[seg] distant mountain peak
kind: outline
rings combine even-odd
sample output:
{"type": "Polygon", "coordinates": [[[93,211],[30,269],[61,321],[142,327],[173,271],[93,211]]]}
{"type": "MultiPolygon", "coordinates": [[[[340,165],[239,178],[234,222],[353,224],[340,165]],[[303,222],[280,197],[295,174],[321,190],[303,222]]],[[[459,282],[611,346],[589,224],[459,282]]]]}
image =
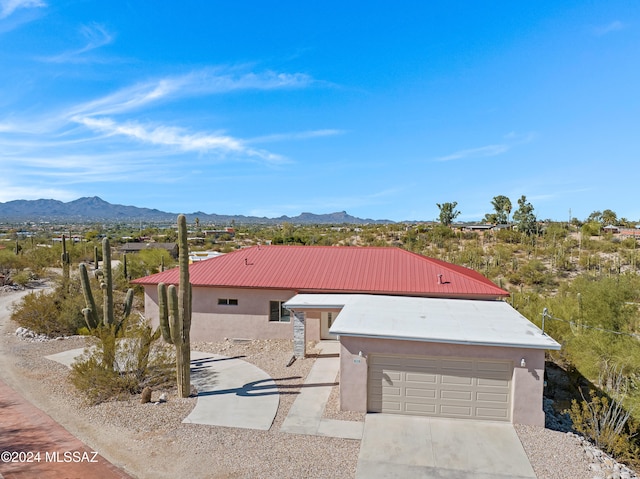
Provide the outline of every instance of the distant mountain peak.
{"type": "MultiPolygon", "coordinates": [[[[128,221],[171,222],[175,221],[177,214],[153,209],[113,204],[109,203],[98,196],[82,197],[66,203],[58,200],[49,199],[27,200],[15,200],[0,204],[0,221],[49,221],[53,220],[64,221],[128,221]]],[[[388,220],[361,219],[350,215],[345,211],[326,214],[317,214],[306,212],[294,217],[283,216],[278,218],[257,217],[240,215],[230,215],[208,214],[200,211],[186,215],[189,222],[193,222],[197,216],[201,223],[227,224],[233,222],[240,224],[275,224],[285,222],[297,224],[342,224],[393,223],[388,220]]]]}

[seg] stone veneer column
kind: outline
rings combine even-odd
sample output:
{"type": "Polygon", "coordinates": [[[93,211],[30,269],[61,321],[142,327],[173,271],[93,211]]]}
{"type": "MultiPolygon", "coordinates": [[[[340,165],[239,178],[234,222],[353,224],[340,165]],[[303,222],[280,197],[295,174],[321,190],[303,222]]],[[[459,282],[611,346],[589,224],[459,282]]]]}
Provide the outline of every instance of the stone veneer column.
{"type": "Polygon", "coordinates": [[[305,313],[303,312],[293,311],[293,329],[294,351],[294,356],[297,358],[304,358],[306,355],[305,323],[305,313]]]}

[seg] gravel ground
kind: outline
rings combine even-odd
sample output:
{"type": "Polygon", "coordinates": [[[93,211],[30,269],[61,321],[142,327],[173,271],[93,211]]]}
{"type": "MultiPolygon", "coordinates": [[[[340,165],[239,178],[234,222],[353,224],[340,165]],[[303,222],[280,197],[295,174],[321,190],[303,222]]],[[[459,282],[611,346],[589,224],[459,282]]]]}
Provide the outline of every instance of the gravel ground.
{"type": "Polygon", "coordinates": [[[566,433],[533,426],[515,425],[515,429],[528,456],[538,479],[590,479],[594,477],[593,473],[589,470],[589,464],[582,446],[570,435],[566,433]]]}
{"type": "MultiPolygon", "coordinates": [[[[291,341],[266,340],[246,342],[198,343],[193,345],[197,350],[231,356],[239,356],[264,370],[273,377],[281,392],[279,409],[270,431],[246,430],[181,423],[195,405],[195,398],[177,398],[174,390],[154,391],[152,399],[156,400],[160,393],[167,392],[168,402],[161,404],[140,404],[137,398],[88,406],[68,382],[68,370],[60,364],[44,359],[45,355],[86,346],[86,338],[76,337],[45,342],[30,342],[17,338],[14,333],[17,325],[8,320],[7,305],[21,294],[0,291],[0,376],[28,399],[109,460],[135,477],[144,478],[206,477],[211,478],[354,478],[360,445],[359,441],[281,433],[279,429],[314,361],[312,357],[294,362],[290,367],[285,367],[292,355],[291,341]]],[[[569,434],[536,427],[516,425],[516,431],[539,479],[590,479],[594,477],[583,449],[577,440],[569,434]]],[[[353,421],[363,420],[363,414],[339,411],[338,388],[334,386],[325,413],[325,417],[353,421]]]]}

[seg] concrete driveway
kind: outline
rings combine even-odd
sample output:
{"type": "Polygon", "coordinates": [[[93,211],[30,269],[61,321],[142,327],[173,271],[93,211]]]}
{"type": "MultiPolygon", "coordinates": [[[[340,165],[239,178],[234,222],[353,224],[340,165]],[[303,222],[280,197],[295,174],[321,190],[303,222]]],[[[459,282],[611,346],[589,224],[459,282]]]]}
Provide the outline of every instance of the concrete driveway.
{"type": "Polygon", "coordinates": [[[535,474],[512,424],[486,421],[475,421],[382,414],[368,414],[365,420],[364,433],[357,466],[356,479],[408,478],[439,479],[536,479],[535,474]]]}

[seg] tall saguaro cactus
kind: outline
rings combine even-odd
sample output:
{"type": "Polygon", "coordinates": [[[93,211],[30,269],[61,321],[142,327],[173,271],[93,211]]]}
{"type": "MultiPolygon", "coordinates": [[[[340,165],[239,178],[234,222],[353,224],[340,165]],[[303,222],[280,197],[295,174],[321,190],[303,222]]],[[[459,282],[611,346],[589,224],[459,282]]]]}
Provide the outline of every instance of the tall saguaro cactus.
{"type": "Polygon", "coordinates": [[[90,331],[102,340],[103,356],[102,361],[105,368],[115,368],[116,350],[116,340],[126,319],[130,315],[134,296],[134,291],[130,288],[127,293],[123,307],[123,314],[117,321],[114,312],[113,285],[111,267],[110,245],[108,239],[104,238],[102,242],[103,256],[103,270],[98,270],[96,276],[100,277],[100,284],[103,294],[103,306],[102,325],[99,318],[85,263],[79,266],[82,288],[86,306],[82,311],[87,325],[90,331]]]}
{"type": "MultiPolygon", "coordinates": [[[[98,272],[101,280],[100,285],[103,292],[103,311],[102,324],[105,326],[114,326],[118,330],[131,311],[134,295],[134,291],[130,288],[127,293],[123,307],[123,314],[121,319],[116,321],[114,310],[113,287],[110,247],[108,239],[104,238],[102,242],[103,256],[103,269],[98,272]]],[[[94,298],[91,289],[89,278],[85,264],[80,264],[79,269],[82,288],[86,306],[83,310],[85,321],[90,330],[96,329],[100,323],[94,298]]]]}
{"type": "Polygon", "coordinates": [[[189,279],[189,264],[187,238],[186,217],[182,215],[178,215],[178,230],[179,264],[180,276],[178,288],[172,284],[167,288],[164,283],[158,284],[159,312],[160,326],[164,340],[176,346],[176,366],[178,391],[182,397],[188,397],[190,393],[190,335],[192,304],[191,285],[189,279]]]}

